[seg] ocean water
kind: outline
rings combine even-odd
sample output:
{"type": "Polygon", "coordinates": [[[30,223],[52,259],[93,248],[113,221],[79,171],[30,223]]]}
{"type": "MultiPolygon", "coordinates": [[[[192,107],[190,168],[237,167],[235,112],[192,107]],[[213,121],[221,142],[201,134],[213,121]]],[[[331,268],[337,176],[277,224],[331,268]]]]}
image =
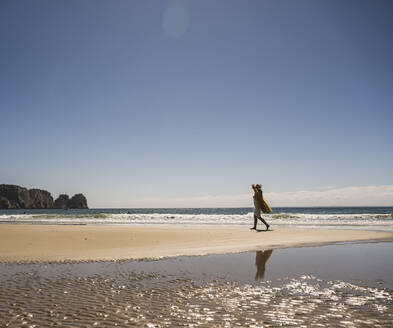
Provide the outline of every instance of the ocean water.
{"type": "MultiPolygon", "coordinates": [[[[18,224],[22,223],[35,224],[70,224],[74,225],[97,224],[117,225],[122,224],[132,225],[139,224],[190,225],[251,225],[253,221],[253,208],[153,208],[147,209],[126,208],[122,209],[98,209],[76,210],[0,210],[0,223],[7,223],[18,224]]],[[[272,226],[304,228],[327,228],[393,231],[393,207],[276,207],[271,214],[262,215],[272,226]]]]}

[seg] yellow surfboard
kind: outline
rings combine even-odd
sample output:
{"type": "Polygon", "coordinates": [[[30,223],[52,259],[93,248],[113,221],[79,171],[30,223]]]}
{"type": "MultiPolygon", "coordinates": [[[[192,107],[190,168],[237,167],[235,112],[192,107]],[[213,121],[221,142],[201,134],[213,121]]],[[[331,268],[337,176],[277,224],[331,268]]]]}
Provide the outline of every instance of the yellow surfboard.
{"type": "Polygon", "coordinates": [[[262,196],[261,208],[263,213],[271,213],[272,211],[272,210],[265,200],[264,199],[262,196]]]}

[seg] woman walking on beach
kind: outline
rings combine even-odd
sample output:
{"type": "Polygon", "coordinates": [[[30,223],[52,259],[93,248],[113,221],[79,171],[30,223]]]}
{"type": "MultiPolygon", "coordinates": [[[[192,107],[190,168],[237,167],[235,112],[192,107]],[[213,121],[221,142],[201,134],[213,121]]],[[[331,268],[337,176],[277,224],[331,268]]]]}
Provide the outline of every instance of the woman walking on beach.
{"type": "Polygon", "coordinates": [[[266,227],[266,231],[268,230],[270,226],[261,216],[261,210],[265,213],[269,213],[272,211],[270,207],[265,201],[263,198],[262,190],[262,186],[259,184],[254,185],[253,183],[252,188],[254,191],[253,199],[254,203],[254,225],[252,229],[256,230],[257,226],[257,223],[258,219],[262,221],[265,225],[266,227]]]}

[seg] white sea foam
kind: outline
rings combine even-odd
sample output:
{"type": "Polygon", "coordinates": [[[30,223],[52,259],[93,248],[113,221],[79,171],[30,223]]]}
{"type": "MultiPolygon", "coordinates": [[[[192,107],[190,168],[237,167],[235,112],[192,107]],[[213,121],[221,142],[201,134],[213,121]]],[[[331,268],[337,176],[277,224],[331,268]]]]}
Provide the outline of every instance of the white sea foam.
{"type": "MultiPolygon", "coordinates": [[[[42,224],[109,224],[113,225],[122,224],[167,224],[190,225],[249,225],[253,223],[253,213],[241,214],[183,214],[153,213],[114,214],[110,213],[65,215],[59,214],[6,214],[0,215],[0,223],[19,223],[42,224]]],[[[393,219],[392,214],[317,214],[291,213],[276,213],[277,214],[262,215],[270,224],[280,226],[304,227],[315,228],[342,228],[393,231],[393,219]]]]}

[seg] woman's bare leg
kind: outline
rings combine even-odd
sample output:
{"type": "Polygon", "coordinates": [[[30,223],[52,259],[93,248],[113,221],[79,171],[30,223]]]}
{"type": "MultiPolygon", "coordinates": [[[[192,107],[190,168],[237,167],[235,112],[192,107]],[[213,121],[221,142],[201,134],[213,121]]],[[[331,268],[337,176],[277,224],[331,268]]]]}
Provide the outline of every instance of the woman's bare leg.
{"type": "Polygon", "coordinates": [[[256,230],[257,224],[257,219],[258,219],[256,215],[254,215],[254,224],[253,228],[251,228],[249,229],[256,230]]]}
{"type": "Polygon", "coordinates": [[[266,228],[266,230],[268,230],[270,226],[262,217],[258,218],[265,224],[266,228]]]}

